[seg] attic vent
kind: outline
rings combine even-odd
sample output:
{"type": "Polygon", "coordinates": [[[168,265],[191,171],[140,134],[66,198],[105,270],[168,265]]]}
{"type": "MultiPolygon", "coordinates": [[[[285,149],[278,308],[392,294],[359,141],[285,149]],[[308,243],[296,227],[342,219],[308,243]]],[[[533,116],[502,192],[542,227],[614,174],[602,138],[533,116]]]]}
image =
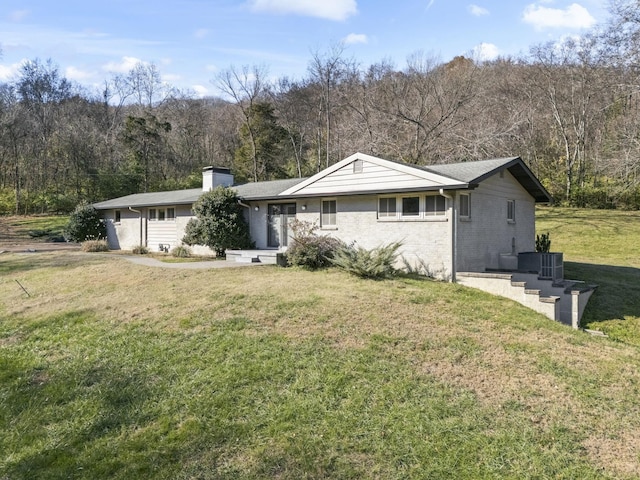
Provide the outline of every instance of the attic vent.
{"type": "Polygon", "coordinates": [[[363,160],[359,159],[358,159],[353,162],[353,173],[362,173],[363,171],[363,160]]]}

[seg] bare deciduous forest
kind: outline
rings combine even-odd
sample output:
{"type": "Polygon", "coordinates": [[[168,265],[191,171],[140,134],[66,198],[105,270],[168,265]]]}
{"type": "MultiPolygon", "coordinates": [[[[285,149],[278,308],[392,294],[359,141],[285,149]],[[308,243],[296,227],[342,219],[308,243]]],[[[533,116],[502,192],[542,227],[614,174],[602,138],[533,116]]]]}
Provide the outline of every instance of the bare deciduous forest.
{"type": "Polygon", "coordinates": [[[67,212],[83,201],[93,202],[130,193],[195,187],[200,185],[200,169],[208,165],[231,167],[238,181],[255,181],[310,175],[357,151],[404,162],[423,165],[520,155],[560,204],[586,207],[640,209],[640,0],[618,0],[610,3],[611,21],[579,38],[532,46],[526,55],[483,62],[460,56],[448,62],[418,51],[400,68],[388,60],[364,67],[339,44],[311,54],[305,79],[271,78],[266,66],[230,67],[212,79],[221,96],[201,99],[164,84],[156,65],[140,63],[127,74],[107,78],[99,91],[88,91],[63,77],[54,61],[35,59],[23,65],[17,78],[0,86],[0,213],[67,212]]]}

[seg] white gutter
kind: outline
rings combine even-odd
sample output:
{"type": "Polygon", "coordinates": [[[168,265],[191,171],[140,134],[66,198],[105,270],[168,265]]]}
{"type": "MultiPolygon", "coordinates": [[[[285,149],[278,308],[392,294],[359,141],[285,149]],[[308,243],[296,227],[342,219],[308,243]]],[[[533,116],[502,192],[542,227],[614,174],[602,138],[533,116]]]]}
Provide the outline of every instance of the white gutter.
{"type": "Polygon", "coordinates": [[[456,269],[457,247],[456,218],[456,213],[457,211],[455,203],[455,199],[453,195],[446,193],[443,188],[439,188],[439,194],[449,200],[450,200],[452,213],[451,218],[450,226],[451,246],[451,282],[456,283],[456,269]]]}
{"type": "Polygon", "coordinates": [[[142,220],[142,212],[133,208],[129,206],[128,209],[133,212],[139,214],[139,246],[143,246],[142,237],[143,237],[142,220]]]}

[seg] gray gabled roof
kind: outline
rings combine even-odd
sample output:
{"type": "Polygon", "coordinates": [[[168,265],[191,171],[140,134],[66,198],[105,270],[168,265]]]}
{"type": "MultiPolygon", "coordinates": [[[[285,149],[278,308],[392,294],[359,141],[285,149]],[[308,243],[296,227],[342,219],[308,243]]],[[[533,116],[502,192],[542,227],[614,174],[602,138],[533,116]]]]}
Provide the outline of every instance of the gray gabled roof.
{"type": "Polygon", "coordinates": [[[471,187],[477,186],[481,182],[487,178],[505,169],[509,171],[518,181],[534,198],[536,202],[543,203],[551,202],[552,198],[548,192],[537,179],[531,171],[520,157],[508,157],[495,159],[477,161],[473,161],[451,164],[433,165],[420,168],[467,183],[471,187]]]}
{"type": "MultiPolygon", "coordinates": [[[[132,208],[149,207],[165,205],[189,205],[197,201],[204,191],[200,188],[192,189],[134,194],[133,194],[92,204],[96,209],[100,210],[132,208]]],[[[279,193],[296,184],[304,180],[304,178],[289,179],[249,183],[238,185],[231,187],[237,192],[238,196],[246,200],[268,199],[277,197],[279,193]]]]}
{"type": "MultiPolygon", "coordinates": [[[[520,157],[509,157],[494,159],[441,165],[421,166],[402,164],[409,167],[437,174],[459,182],[458,188],[464,184],[466,188],[474,188],[485,179],[503,170],[508,170],[527,191],[532,195],[536,202],[547,203],[551,201],[551,196],[533,174],[520,157]]],[[[194,203],[202,194],[202,188],[194,189],[148,193],[134,194],[101,202],[95,203],[94,207],[99,210],[148,207],[167,205],[182,205],[194,203]]],[[[260,200],[282,199],[281,193],[306,180],[305,178],[288,179],[249,183],[233,186],[239,197],[247,201],[260,200]]]]}

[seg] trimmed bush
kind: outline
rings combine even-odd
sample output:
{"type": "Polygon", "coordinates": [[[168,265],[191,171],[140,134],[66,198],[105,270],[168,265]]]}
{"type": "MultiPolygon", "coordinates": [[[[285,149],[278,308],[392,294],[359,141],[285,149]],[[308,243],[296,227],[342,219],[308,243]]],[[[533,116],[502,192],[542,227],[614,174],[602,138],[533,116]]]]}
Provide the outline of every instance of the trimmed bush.
{"type": "Polygon", "coordinates": [[[401,245],[400,241],[393,243],[370,250],[354,245],[343,246],[336,251],[331,263],[336,267],[362,278],[377,279],[389,278],[397,274],[397,270],[394,266],[398,255],[398,250],[401,245]]]}
{"type": "Polygon", "coordinates": [[[181,245],[174,247],[170,252],[173,257],[180,258],[187,258],[191,256],[191,251],[188,247],[183,245],[181,245]]]}
{"type": "Polygon", "coordinates": [[[88,240],[81,243],[81,250],[84,252],[105,252],[109,251],[108,244],[106,240],[88,240]]]}
{"type": "Polygon", "coordinates": [[[64,236],[68,241],[77,242],[83,242],[87,240],[96,240],[105,239],[107,236],[106,226],[100,216],[99,212],[91,205],[84,204],[78,206],[70,216],[69,221],[64,231],[64,236]]]}
{"type": "Polygon", "coordinates": [[[294,233],[286,254],[288,265],[297,266],[312,270],[329,267],[335,251],[344,244],[339,240],[325,235],[319,235],[316,233],[319,227],[314,223],[302,221],[296,219],[291,222],[290,227],[294,233]]]}

